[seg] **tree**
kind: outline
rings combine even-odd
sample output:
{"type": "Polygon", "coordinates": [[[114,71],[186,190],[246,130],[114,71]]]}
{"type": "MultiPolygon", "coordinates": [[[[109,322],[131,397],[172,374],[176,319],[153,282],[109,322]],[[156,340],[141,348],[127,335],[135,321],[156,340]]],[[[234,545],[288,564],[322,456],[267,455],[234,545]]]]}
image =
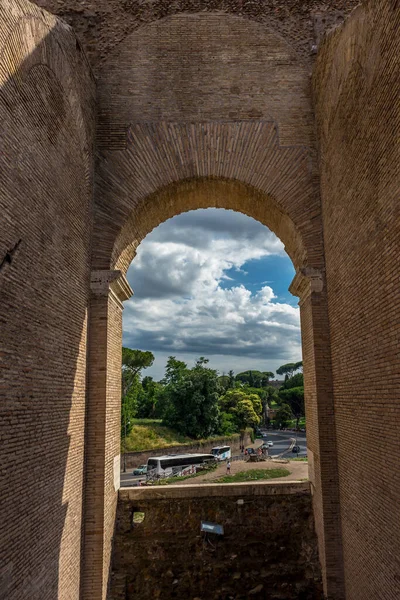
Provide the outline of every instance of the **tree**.
{"type": "Polygon", "coordinates": [[[300,418],[304,416],[305,412],[304,399],[304,387],[292,387],[294,388],[284,389],[280,390],[279,394],[283,402],[283,406],[288,405],[290,408],[292,413],[296,420],[296,427],[298,430],[299,422],[300,418]]]}
{"type": "Polygon", "coordinates": [[[228,372],[229,382],[229,389],[231,389],[235,387],[235,377],[233,369],[228,372]]]}
{"type": "Polygon", "coordinates": [[[218,382],[220,386],[224,392],[229,389],[230,385],[230,379],[228,375],[222,374],[224,375],[219,376],[218,378],[218,382]]]}
{"type": "Polygon", "coordinates": [[[209,436],[217,432],[219,424],[218,393],[218,376],[216,371],[207,367],[208,360],[203,357],[199,358],[193,369],[188,369],[186,364],[176,360],[173,356],[167,363],[165,382],[167,382],[163,393],[165,397],[165,410],[163,419],[166,424],[181,433],[197,439],[209,436]]]}
{"type": "Polygon", "coordinates": [[[292,417],[291,407],[286,404],[283,404],[277,411],[275,419],[275,425],[277,428],[286,427],[290,421],[292,417]]]}
{"type": "Polygon", "coordinates": [[[247,384],[251,387],[259,388],[267,386],[269,382],[269,379],[273,377],[275,373],[269,372],[262,372],[255,370],[249,370],[236,375],[236,381],[239,381],[244,384],[247,384]]]}
{"type": "Polygon", "coordinates": [[[178,382],[187,370],[187,365],[185,362],[177,360],[174,356],[170,356],[167,362],[166,366],[165,375],[163,381],[165,385],[172,384],[178,382]]]}
{"type": "Polygon", "coordinates": [[[284,389],[288,389],[296,387],[304,387],[304,378],[303,373],[298,373],[290,377],[285,380],[285,381],[281,387],[280,390],[284,389]]]}
{"type": "Polygon", "coordinates": [[[130,387],[133,383],[136,376],[140,374],[141,370],[150,367],[154,361],[154,355],[148,351],[135,350],[124,347],[122,349],[122,396],[125,396],[128,392],[130,387]]]}
{"type": "Polygon", "coordinates": [[[150,367],[154,361],[154,356],[151,352],[131,349],[123,347],[122,350],[122,396],[121,419],[121,429],[126,430],[128,434],[131,428],[131,423],[137,412],[138,400],[141,388],[140,379],[140,374],[141,370],[150,367]]]}
{"type": "Polygon", "coordinates": [[[287,363],[279,367],[276,372],[280,375],[285,375],[285,380],[292,376],[293,376],[293,374],[303,366],[303,363],[304,362],[300,361],[296,363],[287,363]]]}
{"type": "Polygon", "coordinates": [[[159,382],[154,381],[152,377],[147,376],[143,378],[141,387],[139,390],[137,401],[137,416],[140,418],[154,418],[158,417],[158,402],[161,391],[163,387],[159,382]]]}
{"type": "Polygon", "coordinates": [[[268,386],[263,390],[265,394],[263,398],[261,398],[262,402],[263,410],[262,415],[263,423],[267,425],[268,417],[268,408],[272,408],[272,404],[277,404],[279,398],[277,389],[272,386],[268,386]]]}
{"type": "Polygon", "coordinates": [[[239,400],[236,409],[233,409],[239,431],[243,430],[247,427],[256,427],[260,423],[261,401],[257,395],[251,395],[258,399],[257,406],[259,402],[259,412],[256,411],[253,398],[250,396],[245,397],[239,400]]]}
{"type": "Polygon", "coordinates": [[[262,411],[262,403],[259,395],[250,392],[246,389],[235,388],[226,392],[219,400],[219,405],[221,413],[223,419],[227,419],[225,415],[233,415],[236,426],[236,431],[240,431],[248,427],[256,427],[260,422],[260,418],[262,411]]]}

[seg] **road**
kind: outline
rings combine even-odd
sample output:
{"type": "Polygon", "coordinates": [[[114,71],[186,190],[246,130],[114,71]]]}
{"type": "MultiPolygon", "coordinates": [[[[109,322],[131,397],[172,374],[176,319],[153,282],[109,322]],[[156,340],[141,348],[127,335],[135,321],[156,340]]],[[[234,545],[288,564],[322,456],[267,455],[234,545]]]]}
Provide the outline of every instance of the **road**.
{"type": "MultiPolygon", "coordinates": [[[[288,449],[291,444],[291,439],[296,437],[296,432],[286,432],[284,431],[280,432],[267,431],[266,433],[267,437],[265,439],[272,441],[274,445],[270,450],[270,455],[274,456],[282,454],[286,457],[297,457],[295,456],[303,457],[307,456],[306,435],[305,433],[297,432],[297,443],[300,447],[300,453],[297,455],[288,449]]],[[[256,440],[255,446],[259,446],[262,440],[256,440]]]]}
{"type": "MultiPolygon", "coordinates": [[[[272,441],[274,445],[270,450],[270,455],[275,456],[283,454],[286,457],[296,457],[297,455],[290,450],[288,450],[291,444],[291,439],[296,437],[295,432],[281,432],[267,431],[266,433],[267,437],[262,440],[257,438],[253,446],[256,448],[261,445],[263,441],[268,440],[272,441]]],[[[121,487],[130,487],[139,485],[139,482],[147,480],[145,476],[133,476],[132,473],[133,469],[131,468],[125,473],[121,472],[121,487]]],[[[307,455],[306,440],[306,433],[297,433],[297,442],[300,447],[299,457],[304,457],[307,455]]]]}

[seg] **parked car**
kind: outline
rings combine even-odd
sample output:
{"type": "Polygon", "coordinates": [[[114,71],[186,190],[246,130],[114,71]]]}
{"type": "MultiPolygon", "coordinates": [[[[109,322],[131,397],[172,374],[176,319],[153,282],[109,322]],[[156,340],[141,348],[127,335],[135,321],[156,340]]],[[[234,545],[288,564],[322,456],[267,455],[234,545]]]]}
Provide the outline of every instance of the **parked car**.
{"type": "Polygon", "coordinates": [[[140,465],[139,467],[133,470],[133,475],[137,476],[140,475],[146,475],[147,471],[147,465],[140,465]]]}
{"type": "Polygon", "coordinates": [[[299,453],[300,451],[300,446],[298,445],[294,445],[292,449],[292,452],[295,453],[299,453]]]}

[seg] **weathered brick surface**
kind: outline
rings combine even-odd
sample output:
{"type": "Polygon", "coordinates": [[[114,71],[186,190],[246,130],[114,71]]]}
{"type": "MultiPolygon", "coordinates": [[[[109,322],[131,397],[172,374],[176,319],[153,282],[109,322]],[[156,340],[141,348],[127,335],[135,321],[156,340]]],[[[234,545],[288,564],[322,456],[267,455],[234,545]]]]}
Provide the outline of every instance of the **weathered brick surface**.
{"type": "Polygon", "coordinates": [[[241,211],[268,225],[282,240],[298,272],[292,290],[300,296],[313,505],[325,588],[333,599],[342,600],[342,565],[345,571],[347,600],[393,599],[399,596],[397,545],[399,523],[396,493],[400,488],[394,457],[398,363],[397,340],[398,329],[399,159],[399,6],[392,0],[369,1],[322,45],[314,78],[323,202],[322,209],[309,75],[315,46],[325,29],[340,22],[356,2],[338,0],[326,7],[316,0],[245,2],[239,0],[105,1],[90,3],[37,0],[75,25],[97,73],[97,153],[95,207],[91,206],[94,86],[86,59],[69,27],[24,0],[3,0],[0,7],[0,86],[1,152],[0,185],[0,260],[2,395],[1,515],[11,525],[1,533],[0,593],[8,600],[78,600],[100,600],[105,600],[117,497],[114,484],[119,452],[121,301],[131,293],[123,276],[141,240],[159,223],[185,210],[215,206],[241,211]],[[85,540],[81,541],[85,444],[85,540]],[[359,451],[370,446],[371,436],[380,440],[376,453],[359,451]],[[85,333],[90,318],[90,345],[85,333]]]}
{"type": "Polygon", "coordinates": [[[5,600],[76,600],[79,594],[84,438],[87,307],[90,260],[89,244],[93,209],[91,200],[94,85],[86,60],[76,49],[76,40],[71,30],[55,18],[23,0],[2,0],[0,8],[0,283],[0,416],[1,420],[0,481],[0,597],[5,600]],[[9,262],[3,258],[21,240],[9,262]]]}
{"type": "Polygon", "coordinates": [[[400,413],[398,387],[400,370],[399,349],[399,325],[400,303],[399,287],[400,213],[400,107],[400,8],[397,2],[378,0],[359,8],[344,26],[329,37],[321,49],[314,78],[317,117],[320,139],[321,177],[334,387],[334,406],[336,418],[346,597],[352,600],[378,599],[389,600],[400,597],[399,558],[400,518],[399,502],[400,482],[398,463],[398,424],[400,413]]]}
{"type": "Polygon", "coordinates": [[[335,0],[328,3],[318,0],[193,0],[87,0],[83,3],[79,0],[35,0],[38,5],[57,15],[70,24],[78,34],[96,72],[101,63],[106,60],[113,51],[118,52],[118,45],[131,33],[147,24],[156,22],[168,17],[185,13],[213,13],[218,12],[241,17],[244,21],[262,23],[263,27],[277,32],[291,44],[304,61],[309,61],[315,54],[313,47],[320,39],[322,34],[326,29],[339,22],[358,4],[358,0],[335,0]]]}
{"type": "Polygon", "coordinates": [[[112,583],[109,600],[133,600],[139,597],[144,600],[179,598],[183,599],[224,600],[231,597],[237,600],[252,597],[260,599],[311,600],[322,600],[322,589],[310,494],[307,484],[278,485],[258,483],[254,485],[204,486],[191,486],[134,491],[121,490],[118,504],[116,532],[112,571],[112,583]],[[201,520],[217,523],[224,527],[224,535],[218,538],[209,534],[208,541],[200,531],[201,520]],[[136,511],[145,513],[143,524],[133,524],[131,518],[136,511]]]}
{"type": "MultiPolygon", "coordinates": [[[[161,222],[181,212],[202,207],[216,206],[244,212],[270,227],[280,237],[299,272],[306,267],[323,280],[324,262],[318,176],[316,164],[309,70],[285,40],[256,23],[219,12],[175,15],[146,25],[129,35],[102,66],[98,82],[98,103],[97,156],[93,264],[96,269],[127,269],[141,240],[161,222]]],[[[313,353],[305,357],[306,386],[308,390],[307,411],[315,411],[318,428],[310,445],[316,471],[314,500],[324,577],[328,563],[331,575],[324,578],[325,589],[339,600],[343,597],[340,581],[341,555],[334,421],[330,375],[329,335],[325,287],[323,296],[318,289],[307,300],[312,315],[302,336],[318,347],[317,364],[313,353]]],[[[308,277],[298,275],[302,282],[300,296],[308,294],[308,277]]],[[[119,421],[114,420],[114,433],[118,437],[119,421]]]]}

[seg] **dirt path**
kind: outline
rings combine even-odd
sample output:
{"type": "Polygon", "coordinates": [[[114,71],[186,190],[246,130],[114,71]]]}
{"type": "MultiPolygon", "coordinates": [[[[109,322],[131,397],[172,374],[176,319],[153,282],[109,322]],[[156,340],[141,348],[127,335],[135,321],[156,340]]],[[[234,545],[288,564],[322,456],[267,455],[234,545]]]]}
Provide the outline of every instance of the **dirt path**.
{"type": "MultiPolygon", "coordinates": [[[[285,468],[290,471],[289,475],[285,477],[276,478],[269,480],[272,483],[282,481],[296,481],[308,479],[308,463],[300,461],[291,461],[269,460],[264,462],[253,463],[242,461],[237,461],[231,462],[231,474],[235,474],[239,472],[255,469],[268,469],[285,468]]],[[[218,479],[226,475],[226,463],[224,462],[219,465],[215,471],[196,477],[187,479],[179,483],[179,485],[185,485],[205,483],[217,483],[218,479]]]]}

